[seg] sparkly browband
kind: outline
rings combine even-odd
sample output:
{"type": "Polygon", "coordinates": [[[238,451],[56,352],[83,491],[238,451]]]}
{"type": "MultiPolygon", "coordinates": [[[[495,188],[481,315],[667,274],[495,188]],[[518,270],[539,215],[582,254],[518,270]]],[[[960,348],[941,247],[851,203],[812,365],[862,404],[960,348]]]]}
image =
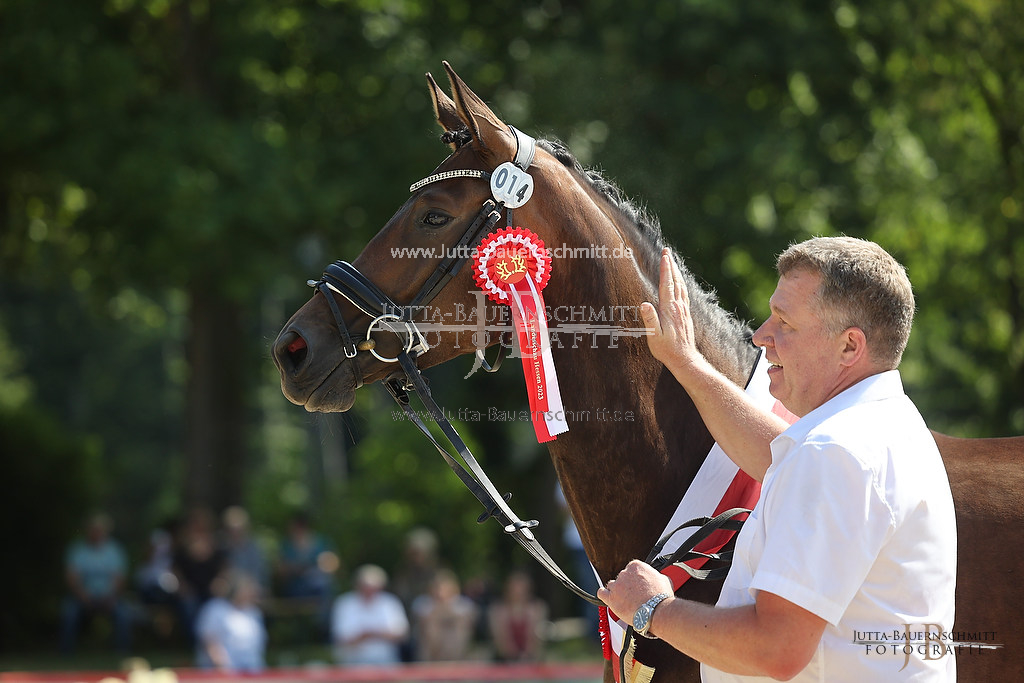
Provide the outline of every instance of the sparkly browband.
{"type": "Polygon", "coordinates": [[[458,177],[470,177],[484,179],[489,179],[491,175],[489,172],[480,170],[461,169],[442,172],[433,174],[414,183],[409,187],[409,192],[414,192],[427,185],[438,181],[458,177]]]}
{"type": "MultiPolygon", "coordinates": [[[[532,165],[536,149],[536,140],[513,126],[508,126],[516,139],[517,146],[514,164],[524,171],[532,165]]],[[[409,187],[409,193],[414,192],[423,187],[434,182],[459,177],[470,177],[488,180],[492,173],[479,170],[461,169],[442,172],[433,174],[414,183],[409,187]]]]}

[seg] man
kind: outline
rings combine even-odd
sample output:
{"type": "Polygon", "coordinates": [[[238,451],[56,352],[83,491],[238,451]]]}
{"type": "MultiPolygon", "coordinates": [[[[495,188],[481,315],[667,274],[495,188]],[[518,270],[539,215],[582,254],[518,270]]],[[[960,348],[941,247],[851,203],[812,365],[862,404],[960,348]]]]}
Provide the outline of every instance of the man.
{"type": "Polygon", "coordinates": [[[647,620],[648,632],[702,662],[703,681],[767,680],[758,677],[806,681],[955,680],[955,661],[936,632],[952,629],[956,554],[955,520],[948,481],[934,441],[915,407],[904,393],[897,368],[909,335],[914,309],[912,289],[903,268],[881,248],[866,240],[819,237],[789,248],[778,258],[779,283],[770,301],[771,315],[752,338],[769,360],[770,393],[800,419],[792,426],[756,408],[739,389],[713,368],[696,349],[687,294],[679,270],[667,249],[662,255],[659,306],[642,305],[650,348],[689,392],[716,440],[740,468],[762,483],[761,498],[737,538],[735,559],[716,607],[674,598],[668,580],[643,562],[633,561],[597,595],[626,620],[656,594],[667,593],[647,620]],[[907,649],[893,638],[908,632],[912,641],[907,649]]]}
{"type": "Polygon", "coordinates": [[[112,622],[115,648],[120,652],[127,652],[130,646],[130,616],[123,598],[123,592],[127,567],[126,556],[119,543],[111,537],[112,521],[106,514],[96,513],[87,520],[85,527],[85,537],[73,542],[66,551],[65,564],[65,573],[69,594],[62,604],[60,646],[64,654],[71,654],[75,647],[77,632],[83,618],[99,615],[108,616],[112,622]]]}
{"type": "Polygon", "coordinates": [[[387,575],[383,569],[375,565],[363,565],[355,571],[355,590],[337,597],[332,611],[331,626],[332,640],[335,646],[335,655],[340,663],[354,665],[390,665],[400,663],[400,644],[408,637],[409,627],[407,616],[400,600],[394,595],[384,590],[387,583],[387,575]]]}
{"type": "Polygon", "coordinates": [[[261,673],[265,668],[265,656],[267,633],[262,612],[258,605],[261,593],[259,581],[254,577],[237,569],[230,569],[219,579],[223,586],[222,595],[217,595],[206,602],[198,613],[195,627],[197,644],[197,664],[203,669],[214,669],[226,673],[261,673]]]}

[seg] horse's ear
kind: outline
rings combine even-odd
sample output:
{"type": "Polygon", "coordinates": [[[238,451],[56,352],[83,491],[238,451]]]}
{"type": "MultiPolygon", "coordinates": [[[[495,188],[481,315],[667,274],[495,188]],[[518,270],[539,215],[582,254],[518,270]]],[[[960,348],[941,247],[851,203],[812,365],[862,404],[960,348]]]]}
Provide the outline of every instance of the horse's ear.
{"type": "MultiPolygon", "coordinates": [[[[429,72],[426,75],[437,122],[445,132],[454,132],[466,126],[459,116],[455,103],[447,94],[443,92],[429,72]]],[[[457,143],[453,142],[449,144],[454,149],[457,143]]]]}
{"type": "Polygon", "coordinates": [[[451,84],[457,114],[468,128],[472,136],[484,150],[494,153],[499,160],[508,160],[516,154],[516,141],[510,129],[462,80],[454,71],[446,60],[443,64],[451,84]]]}

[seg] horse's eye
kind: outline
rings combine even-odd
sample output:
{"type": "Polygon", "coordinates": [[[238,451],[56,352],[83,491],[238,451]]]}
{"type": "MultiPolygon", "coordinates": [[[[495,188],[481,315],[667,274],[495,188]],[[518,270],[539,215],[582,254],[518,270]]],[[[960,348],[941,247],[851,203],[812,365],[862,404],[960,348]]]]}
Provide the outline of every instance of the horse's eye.
{"type": "Polygon", "coordinates": [[[448,224],[453,218],[444,212],[433,210],[431,210],[426,212],[421,222],[426,226],[432,228],[439,228],[448,224]]]}

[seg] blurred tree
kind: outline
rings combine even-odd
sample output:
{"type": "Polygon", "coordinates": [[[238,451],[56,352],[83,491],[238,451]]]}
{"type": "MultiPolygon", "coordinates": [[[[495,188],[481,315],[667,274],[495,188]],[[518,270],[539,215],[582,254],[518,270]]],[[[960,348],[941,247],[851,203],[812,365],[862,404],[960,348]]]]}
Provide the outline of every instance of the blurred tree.
{"type": "Polygon", "coordinates": [[[50,416],[22,406],[1,405],[0,410],[0,441],[3,445],[5,474],[0,483],[0,509],[6,521],[0,534],[0,540],[8,551],[3,573],[4,587],[3,609],[0,613],[0,652],[25,648],[29,643],[54,639],[53,625],[59,613],[59,602],[64,586],[64,553],[66,544],[81,528],[81,524],[90,508],[97,505],[104,491],[98,440],[78,434],[69,434],[50,416]]]}
{"type": "Polygon", "coordinates": [[[877,3],[860,8],[842,4],[836,14],[845,23],[851,48],[863,61],[862,91],[871,108],[872,139],[857,160],[857,188],[861,205],[873,217],[868,235],[893,248],[908,267],[917,291],[920,311],[905,373],[920,390],[917,397],[937,428],[977,435],[1006,435],[1024,433],[1024,220],[1024,7],[1018,2],[938,2],[877,3]]]}
{"type": "Polygon", "coordinates": [[[1024,237],[1022,223],[1023,38],[1020,3],[964,2],[813,3],[797,1],[762,6],[736,2],[653,2],[642,13],[614,2],[544,4],[530,23],[540,31],[516,52],[530,56],[528,111],[537,128],[560,130],[584,161],[599,160],[629,193],[647,200],[693,269],[719,291],[724,306],[758,321],[774,286],[773,257],[790,242],[818,234],[842,233],[876,239],[909,266],[921,309],[903,370],[909,385],[934,427],[963,435],[996,435],[1024,432],[1021,325],[1024,237]]]}

